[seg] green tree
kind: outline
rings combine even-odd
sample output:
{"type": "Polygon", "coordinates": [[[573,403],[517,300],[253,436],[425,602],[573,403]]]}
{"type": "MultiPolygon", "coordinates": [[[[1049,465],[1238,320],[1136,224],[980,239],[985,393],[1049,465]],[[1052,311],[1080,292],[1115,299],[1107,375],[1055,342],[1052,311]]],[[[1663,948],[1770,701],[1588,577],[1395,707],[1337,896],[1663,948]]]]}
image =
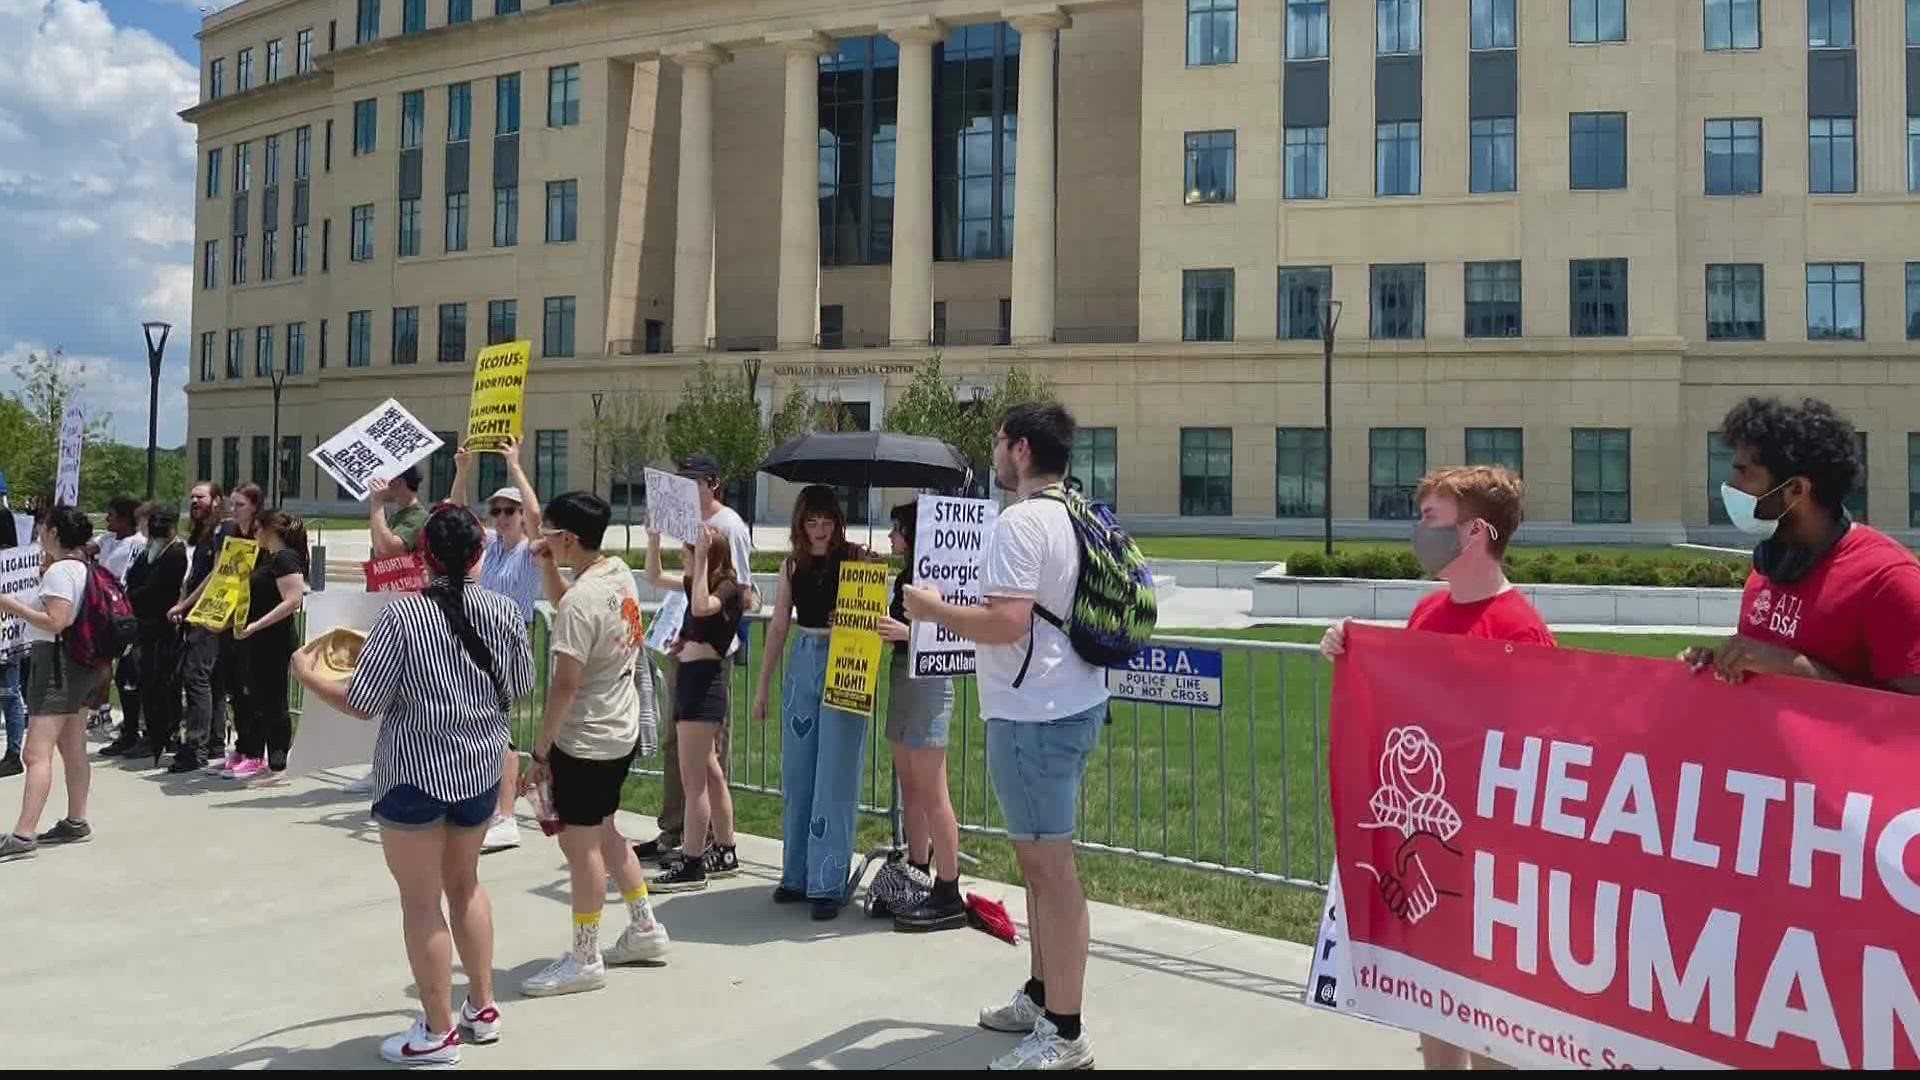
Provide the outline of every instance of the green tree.
{"type": "Polygon", "coordinates": [[[630,385],[615,390],[590,435],[610,488],[623,487],[626,496],[622,512],[627,538],[626,547],[632,548],[633,510],[644,492],[644,470],[662,460],[667,449],[667,425],[662,412],[649,394],[635,386],[630,385]]]}
{"type": "Polygon", "coordinates": [[[744,376],[719,371],[711,362],[703,361],[693,377],[683,387],[678,405],[665,419],[667,450],[676,461],[697,452],[712,456],[720,469],[723,488],[751,478],[772,448],[811,429],[816,422],[814,404],[804,388],[794,387],[764,423],[753,390],[744,376]]]}
{"type": "Polygon", "coordinates": [[[985,394],[963,400],[955,396],[956,382],[942,374],[940,357],[937,353],[921,365],[904,393],[887,412],[882,427],[886,430],[941,439],[959,449],[974,468],[977,477],[984,479],[990,466],[993,439],[1001,416],[1014,405],[1035,401],[1056,401],[1051,382],[1023,367],[1011,367],[999,374],[985,394]]]}
{"type": "MultiPolygon", "coordinates": [[[[20,382],[20,390],[0,397],[0,426],[7,434],[0,441],[0,467],[5,467],[17,501],[52,492],[57,465],[59,427],[68,402],[79,393],[83,380],[58,347],[46,352],[31,352],[11,369],[20,382]]],[[[87,416],[82,458],[81,502],[83,506],[103,505],[111,495],[122,493],[101,488],[99,469],[113,467],[99,458],[113,444],[108,435],[111,413],[87,416]],[[93,460],[97,483],[91,489],[87,482],[89,460],[93,460]]],[[[136,496],[144,493],[144,456],[139,484],[125,491],[136,496]]]]}

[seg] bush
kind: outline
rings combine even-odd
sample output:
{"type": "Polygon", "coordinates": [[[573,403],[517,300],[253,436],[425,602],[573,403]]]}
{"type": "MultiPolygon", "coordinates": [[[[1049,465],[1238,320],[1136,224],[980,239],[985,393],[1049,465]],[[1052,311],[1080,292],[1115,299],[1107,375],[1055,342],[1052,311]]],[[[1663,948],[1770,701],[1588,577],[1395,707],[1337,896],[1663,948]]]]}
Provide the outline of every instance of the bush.
{"type": "Polygon", "coordinates": [[[1329,576],[1329,564],[1325,555],[1317,552],[1307,552],[1293,557],[1286,562],[1287,571],[1290,576],[1319,578],[1329,576]]]}
{"type": "MultiPolygon", "coordinates": [[[[1637,558],[1624,554],[1586,551],[1569,554],[1552,551],[1533,553],[1514,552],[1507,560],[1508,577],[1518,584],[1555,584],[1709,588],[1740,588],[1747,578],[1748,566],[1738,561],[1697,558],[1666,560],[1637,558]]],[[[1425,576],[1411,552],[1380,549],[1338,552],[1330,559],[1317,552],[1305,552],[1288,561],[1288,574],[1304,578],[1330,577],[1381,580],[1417,580],[1425,576]]]]}

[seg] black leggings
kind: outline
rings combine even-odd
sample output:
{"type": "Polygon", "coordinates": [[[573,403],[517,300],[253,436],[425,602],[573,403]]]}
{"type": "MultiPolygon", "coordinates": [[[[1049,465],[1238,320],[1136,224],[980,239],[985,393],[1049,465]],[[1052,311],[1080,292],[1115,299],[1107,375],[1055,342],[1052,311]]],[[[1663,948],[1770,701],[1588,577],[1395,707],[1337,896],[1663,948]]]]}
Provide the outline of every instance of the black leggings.
{"type": "Polygon", "coordinates": [[[276,770],[284,769],[293,736],[288,699],[290,687],[290,665],[295,646],[290,623],[287,632],[277,626],[238,643],[244,651],[247,686],[244,704],[237,715],[245,717],[236,734],[236,749],[242,756],[254,758],[266,757],[276,770]]]}

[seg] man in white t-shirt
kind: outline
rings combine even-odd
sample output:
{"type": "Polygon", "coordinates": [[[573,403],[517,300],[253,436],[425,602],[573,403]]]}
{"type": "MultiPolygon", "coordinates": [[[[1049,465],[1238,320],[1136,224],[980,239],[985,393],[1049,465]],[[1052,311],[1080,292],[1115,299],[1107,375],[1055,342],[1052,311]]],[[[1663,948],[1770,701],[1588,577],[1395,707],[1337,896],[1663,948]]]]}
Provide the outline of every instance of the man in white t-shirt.
{"type": "Polygon", "coordinates": [[[1065,634],[1039,613],[1065,618],[1072,604],[1080,564],[1076,532],[1063,502],[1033,495],[1060,482],[1068,464],[1076,426],[1071,416],[1056,403],[1029,403],[1007,410],[993,443],[992,460],[996,483],[1019,499],[1002,511],[983,555],[981,606],[959,606],[944,601],[937,590],[916,584],[903,595],[910,619],[935,621],[976,644],[978,692],[987,727],[987,766],[1025,882],[1031,942],[1031,978],[1007,1005],[981,1010],[982,1027],[1028,1036],[1015,1050],[993,1063],[994,1069],[1066,1069],[1092,1066],[1090,1042],[1080,1019],[1089,934],[1088,908],[1077,874],[1072,845],[1082,777],[1107,714],[1105,672],[1078,656],[1065,634]]]}

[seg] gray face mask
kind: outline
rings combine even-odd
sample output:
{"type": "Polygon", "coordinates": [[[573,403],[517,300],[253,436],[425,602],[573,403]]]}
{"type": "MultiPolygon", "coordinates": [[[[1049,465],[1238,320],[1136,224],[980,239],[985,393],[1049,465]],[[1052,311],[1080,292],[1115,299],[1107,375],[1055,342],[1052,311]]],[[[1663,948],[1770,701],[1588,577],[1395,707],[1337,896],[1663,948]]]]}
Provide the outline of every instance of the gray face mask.
{"type": "Polygon", "coordinates": [[[1412,533],[1412,546],[1415,557],[1428,577],[1435,577],[1458,558],[1462,549],[1457,526],[1445,526],[1437,527],[1415,524],[1412,533]]]}

